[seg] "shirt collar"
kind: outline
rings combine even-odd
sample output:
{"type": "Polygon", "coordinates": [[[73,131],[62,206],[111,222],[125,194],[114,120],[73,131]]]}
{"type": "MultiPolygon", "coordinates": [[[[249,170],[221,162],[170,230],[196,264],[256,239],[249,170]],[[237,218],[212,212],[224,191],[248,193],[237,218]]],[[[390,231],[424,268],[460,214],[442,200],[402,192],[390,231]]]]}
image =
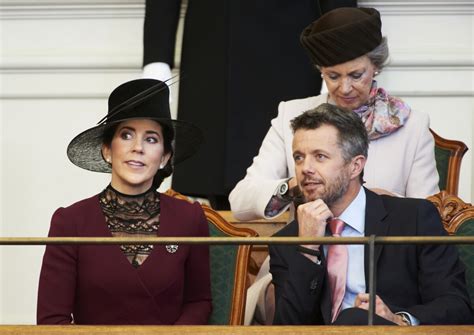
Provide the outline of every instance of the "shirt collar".
{"type": "Polygon", "coordinates": [[[359,232],[359,233],[364,234],[365,230],[365,218],[366,196],[365,191],[363,187],[361,187],[357,195],[347,208],[343,212],[339,217],[342,220],[348,225],[359,232]]]}

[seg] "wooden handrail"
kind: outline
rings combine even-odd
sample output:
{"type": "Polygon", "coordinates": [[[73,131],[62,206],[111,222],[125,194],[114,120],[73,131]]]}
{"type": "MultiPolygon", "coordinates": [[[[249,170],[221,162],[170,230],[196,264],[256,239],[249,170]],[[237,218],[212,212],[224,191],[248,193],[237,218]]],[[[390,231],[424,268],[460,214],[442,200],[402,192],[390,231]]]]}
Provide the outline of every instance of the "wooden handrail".
{"type": "MultiPolygon", "coordinates": [[[[109,237],[51,237],[47,238],[29,237],[4,237],[0,239],[0,245],[54,245],[77,244],[100,244],[109,245],[132,244],[198,244],[221,245],[232,245],[236,244],[251,245],[284,244],[370,244],[371,237],[322,237],[318,238],[306,237],[153,237],[131,238],[109,237]]],[[[474,244],[474,236],[374,236],[374,244],[474,244]]]]}
{"type": "Polygon", "coordinates": [[[474,331],[474,326],[424,326],[408,327],[386,326],[79,326],[75,325],[59,326],[32,326],[4,325],[0,327],[0,334],[5,335],[21,334],[30,335],[125,335],[133,334],[150,335],[164,334],[169,335],[185,335],[190,334],[203,335],[214,334],[225,335],[229,334],[238,335],[256,334],[261,335],[268,335],[281,334],[288,335],[292,334],[297,335],[311,335],[315,334],[324,335],[354,334],[359,335],[386,334],[447,334],[451,335],[472,334],[474,331]]]}

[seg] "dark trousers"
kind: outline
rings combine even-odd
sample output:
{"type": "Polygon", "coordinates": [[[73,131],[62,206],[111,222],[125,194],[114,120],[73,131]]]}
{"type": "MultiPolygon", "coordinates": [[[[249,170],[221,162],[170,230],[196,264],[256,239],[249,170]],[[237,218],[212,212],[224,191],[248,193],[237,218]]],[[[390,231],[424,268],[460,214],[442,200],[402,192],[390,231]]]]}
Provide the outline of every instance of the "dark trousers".
{"type": "MultiPolygon", "coordinates": [[[[358,308],[348,308],[341,311],[339,315],[333,324],[334,325],[368,325],[368,311],[358,308]]],[[[397,325],[390,321],[375,314],[374,316],[373,323],[375,325],[397,325]]]]}

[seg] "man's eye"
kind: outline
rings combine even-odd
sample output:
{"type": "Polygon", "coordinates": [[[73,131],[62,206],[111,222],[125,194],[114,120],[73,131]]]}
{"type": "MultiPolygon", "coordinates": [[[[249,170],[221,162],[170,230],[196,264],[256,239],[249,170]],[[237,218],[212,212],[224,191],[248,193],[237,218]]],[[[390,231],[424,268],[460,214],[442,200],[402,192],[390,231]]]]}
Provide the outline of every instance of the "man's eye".
{"type": "Polygon", "coordinates": [[[316,157],[318,160],[323,160],[327,157],[325,155],[321,154],[317,154],[316,157]]]}

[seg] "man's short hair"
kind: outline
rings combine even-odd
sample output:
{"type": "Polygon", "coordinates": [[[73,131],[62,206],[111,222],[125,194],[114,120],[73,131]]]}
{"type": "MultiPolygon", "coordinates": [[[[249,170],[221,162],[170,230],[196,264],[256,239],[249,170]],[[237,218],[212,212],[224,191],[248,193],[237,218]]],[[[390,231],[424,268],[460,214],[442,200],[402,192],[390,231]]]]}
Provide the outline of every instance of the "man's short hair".
{"type": "Polygon", "coordinates": [[[367,132],[365,127],[359,116],[353,112],[327,103],[323,103],[317,107],[307,111],[291,120],[291,127],[294,133],[300,129],[304,129],[311,130],[316,129],[324,125],[330,125],[335,127],[338,131],[338,144],[342,151],[343,158],[347,164],[354,156],[361,155],[367,158],[369,141],[367,132]]]}

